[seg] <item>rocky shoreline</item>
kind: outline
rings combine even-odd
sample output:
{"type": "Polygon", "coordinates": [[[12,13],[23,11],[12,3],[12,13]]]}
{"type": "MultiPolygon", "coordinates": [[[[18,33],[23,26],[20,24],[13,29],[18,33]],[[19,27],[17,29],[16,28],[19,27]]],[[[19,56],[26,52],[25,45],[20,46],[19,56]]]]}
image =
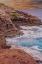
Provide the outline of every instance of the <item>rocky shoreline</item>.
{"type": "Polygon", "coordinates": [[[14,9],[14,8],[9,7],[1,3],[0,3],[0,48],[1,50],[0,50],[0,64],[12,64],[13,61],[13,64],[37,64],[36,61],[34,61],[34,59],[33,59],[27,54],[23,50],[22,53],[21,53],[21,49],[20,52],[18,50],[11,50],[10,49],[9,50],[7,48],[10,48],[11,47],[6,45],[6,40],[5,40],[5,37],[9,36],[8,37],[14,36],[21,33],[22,34],[20,31],[19,26],[23,25],[34,26],[34,25],[42,25],[42,23],[40,19],[34,16],[30,15],[29,13],[27,14],[27,13],[20,11],[14,9]],[[13,52],[15,52],[16,53],[16,56],[14,56],[15,58],[12,58],[12,55],[14,55],[13,52]],[[23,54],[23,55],[21,56],[21,54],[23,54]],[[5,50],[4,48],[6,48],[5,50]],[[26,54],[24,55],[24,53],[26,54]],[[26,57],[25,55],[27,55],[26,57]],[[22,56],[24,56],[23,58],[22,56]],[[6,59],[4,60],[4,58],[6,59]],[[19,62],[19,60],[21,61],[19,62]],[[11,51],[13,51],[11,52],[11,51]],[[27,59],[29,59],[27,60],[27,59]],[[7,60],[5,61],[5,60],[7,60]],[[29,61],[29,60],[31,60],[29,61]],[[18,61],[16,62],[16,61],[18,61]],[[16,52],[15,52],[16,51],[16,52]],[[6,54],[5,54],[6,53],[6,54]],[[19,55],[18,54],[19,54],[19,55]],[[18,56],[17,55],[18,55],[18,56]],[[21,58],[22,57],[22,58],[21,58]],[[10,59],[11,58],[11,59],[10,59]],[[14,60],[15,60],[15,61],[14,60]]]}

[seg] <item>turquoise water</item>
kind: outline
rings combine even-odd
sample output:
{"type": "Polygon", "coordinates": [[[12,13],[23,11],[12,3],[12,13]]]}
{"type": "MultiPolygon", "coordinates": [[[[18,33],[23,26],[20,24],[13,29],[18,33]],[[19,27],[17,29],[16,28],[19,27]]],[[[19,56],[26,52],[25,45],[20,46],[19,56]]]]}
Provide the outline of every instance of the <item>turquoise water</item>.
{"type": "MultiPolygon", "coordinates": [[[[42,52],[42,38],[37,38],[36,40],[39,42],[35,42],[35,39],[33,43],[32,41],[30,45],[30,42],[24,42],[26,43],[21,42],[20,45],[24,47],[27,47],[38,46],[38,51],[42,52]]],[[[33,49],[33,48],[32,47],[32,49],[33,49]]]]}
{"type": "MultiPolygon", "coordinates": [[[[32,41],[34,42],[23,42],[25,43],[21,42],[20,44],[21,46],[26,47],[38,46],[38,51],[42,52],[42,38],[37,38],[32,41]],[[36,41],[35,42],[35,40],[36,40],[36,41]]],[[[21,41],[21,40],[20,39],[20,41],[21,41]]]]}

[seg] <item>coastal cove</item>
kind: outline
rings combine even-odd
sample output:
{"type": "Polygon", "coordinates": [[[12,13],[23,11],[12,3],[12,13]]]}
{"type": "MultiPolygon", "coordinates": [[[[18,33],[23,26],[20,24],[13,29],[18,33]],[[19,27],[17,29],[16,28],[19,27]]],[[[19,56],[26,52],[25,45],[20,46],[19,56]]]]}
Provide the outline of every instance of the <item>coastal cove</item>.
{"type": "Polygon", "coordinates": [[[39,19],[37,15],[37,18],[36,16],[31,14],[31,12],[29,15],[29,12],[26,12],[22,11],[24,12],[17,10],[16,10],[13,8],[7,6],[1,3],[0,4],[0,64],[13,64],[11,63],[16,64],[42,64],[42,22],[40,21],[42,21],[40,17],[39,19]]]}
{"type": "MultiPolygon", "coordinates": [[[[18,35],[15,37],[14,36],[11,39],[10,37],[7,37],[6,40],[8,42],[7,45],[11,45],[12,46],[12,48],[16,48],[17,49],[18,48],[18,49],[21,49],[24,50],[26,53],[29,53],[29,55],[31,55],[36,60],[39,62],[39,64],[42,64],[42,25],[41,26],[21,26],[20,28],[22,28],[22,30],[19,30],[25,34],[21,35],[20,36],[18,35]],[[11,42],[13,42],[11,43],[11,42]],[[16,48],[16,47],[18,47],[16,48]]],[[[42,9],[39,10],[39,9],[35,11],[35,10],[32,10],[32,11],[31,10],[19,10],[20,11],[26,12],[38,17],[38,18],[41,19],[42,22],[42,12],[41,13],[42,9]],[[37,12],[38,12],[38,13],[37,12]],[[34,14],[35,13],[35,14],[34,14]]]]}
{"type": "Polygon", "coordinates": [[[10,48],[14,49],[12,48],[18,49],[22,49],[23,50],[30,55],[36,60],[38,60],[39,64],[41,63],[42,64],[42,26],[21,26],[22,30],[20,31],[24,33],[24,34],[20,36],[18,35],[14,37],[14,35],[12,38],[8,37],[6,37],[6,41],[8,42],[7,45],[11,45],[12,47],[10,48]],[[11,44],[11,42],[12,42],[12,43],[11,44]]]}

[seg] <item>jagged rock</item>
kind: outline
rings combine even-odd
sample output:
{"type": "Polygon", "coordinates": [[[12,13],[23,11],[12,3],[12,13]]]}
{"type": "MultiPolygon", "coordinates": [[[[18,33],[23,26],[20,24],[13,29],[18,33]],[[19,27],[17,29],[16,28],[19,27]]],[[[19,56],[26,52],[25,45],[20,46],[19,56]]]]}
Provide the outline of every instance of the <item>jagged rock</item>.
{"type": "Polygon", "coordinates": [[[14,24],[12,22],[10,18],[5,12],[4,10],[0,9],[0,30],[5,33],[3,34],[6,36],[10,35],[9,34],[12,36],[16,33],[14,32],[18,32],[18,30],[14,24]],[[7,32],[7,35],[6,34],[7,32]]]}
{"type": "Polygon", "coordinates": [[[38,25],[42,24],[40,19],[35,16],[33,16],[24,12],[16,10],[18,11],[16,11],[18,14],[18,18],[13,18],[11,19],[13,22],[14,23],[17,25],[17,24],[20,25],[38,25]]]}
{"type": "MultiPolygon", "coordinates": [[[[1,5],[0,12],[0,45],[1,47],[6,45],[5,36],[11,36],[15,35],[19,33],[19,31],[15,25],[16,24],[13,24],[11,20],[11,15],[10,17],[11,13],[12,12],[13,12],[12,8],[9,7],[4,5],[5,4],[0,4],[1,5]],[[9,12],[10,12],[10,13],[9,14],[9,12]]],[[[14,9],[14,11],[15,11],[15,10],[14,9]]]]}

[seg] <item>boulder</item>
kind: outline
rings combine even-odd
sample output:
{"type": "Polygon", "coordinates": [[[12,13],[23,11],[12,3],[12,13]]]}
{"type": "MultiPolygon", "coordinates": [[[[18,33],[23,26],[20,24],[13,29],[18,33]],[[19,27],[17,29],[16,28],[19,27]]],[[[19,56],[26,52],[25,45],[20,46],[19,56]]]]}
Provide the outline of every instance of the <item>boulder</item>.
{"type": "Polygon", "coordinates": [[[21,50],[15,49],[8,49],[4,50],[6,49],[1,49],[0,52],[0,64],[37,64],[37,62],[28,54],[21,50]]]}

